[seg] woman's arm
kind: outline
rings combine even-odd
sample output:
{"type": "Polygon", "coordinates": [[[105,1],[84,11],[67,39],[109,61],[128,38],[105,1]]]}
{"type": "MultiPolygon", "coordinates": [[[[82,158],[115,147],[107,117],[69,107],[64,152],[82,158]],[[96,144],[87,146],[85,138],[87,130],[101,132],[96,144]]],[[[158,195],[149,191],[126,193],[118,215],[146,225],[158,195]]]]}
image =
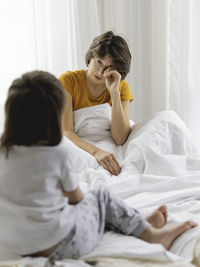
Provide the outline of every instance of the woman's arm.
{"type": "Polygon", "coordinates": [[[112,174],[114,175],[118,175],[120,173],[121,169],[117,160],[114,154],[103,150],[87,142],[78,136],[74,133],[73,120],[73,109],[72,96],[67,92],[66,91],[67,96],[67,100],[65,109],[62,118],[62,126],[63,134],[68,138],[75,144],[82,149],[94,156],[100,165],[101,165],[112,174]]]}
{"type": "Polygon", "coordinates": [[[130,132],[129,113],[129,101],[127,101],[121,102],[121,99],[115,99],[114,102],[112,98],[112,114],[111,129],[111,133],[112,137],[116,143],[116,144],[120,145],[124,144],[130,132]]]}
{"type": "Polygon", "coordinates": [[[129,113],[129,108],[130,104],[129,101],[121,101],[119,87],[121,79],[121,76],[117,71],[109,69],[105,71],[104,75],[106,79],[106,85],[110,93],[112,102],[112,114],[111,129],[111,133],[112,137],[116,143],[116,144],[120,145],[124,144],[130,132],[129,113]]]}

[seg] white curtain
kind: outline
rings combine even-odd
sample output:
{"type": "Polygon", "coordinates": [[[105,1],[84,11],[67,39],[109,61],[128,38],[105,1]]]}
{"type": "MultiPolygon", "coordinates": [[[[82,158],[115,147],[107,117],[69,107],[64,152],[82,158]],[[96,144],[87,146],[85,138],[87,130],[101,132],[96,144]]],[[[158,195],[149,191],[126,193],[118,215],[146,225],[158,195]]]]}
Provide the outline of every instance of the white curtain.
{"type": "Polygon", "coordinates": [[[108,30],[112,30],[126,38],[133,56],[131,71],[127,78],[131,86],[135,100],[131,107],[131,118],[137,121],[150,114],[159,111],[169,109],[175,110],[188,126],[200,147],[200,125],[198,117],[200,110],[200,39],[198,31],[200,23],[200,0],[58,0],[1,0],[0,5],[0,28],[1,34],[0,55],[0,133],[3,121],[2,108],[8,87],[12,80],[24,72],[33,69],[41,69],[49,71],[58,76],[66,70],[85,68],[84,57],[90,43],[94,37],[108,30]]]}
{"type": "Polygon", "coordinates": [[[199,32],[200,22],[200,0],[172,0],[170,4],[169,15],[169,59],[168,63],[169,77],[169,101],[168,108],[175,110],[185,122],[191,131],[198,146],[200,149],[200,75],[200,36],[199,32]]]}
{"type": "Polygon", "coordinates": [[[0,1],[0,36],[1,40],[0,43],[0,130],[2,129],[4,118],[3,111],[3,107],[8,87],[13,79],[19,75],[26,70],[32,69],[37,67],[36,46],[35,39],[32,33],[35,31],[34,19],[33,6],[33,1],[28,1],[24,0],[14,1],[6,0],[8,1],[0,1]]]}
{"type": "Polygon", "coordinates": [[[134,103],[131,110],[131,116],[134,120],[138,120],[147,115],[163,110],[175,110],[184,121],[189,128],[200,150],[200,121],[199,117],[200,111],[200,38],[199,30],[200,26],[200,0],[141,0],[137,1],[127,0],[102,0],[104,30],[112,29],[117,33],[125,35],[130,47],[133,57],[132,67],[128,79],[131,85],[135,99],[134,103]]]}
{"type": "Polygon", "coordinates": [[[2,132],[4,121],[4,104],[8,88],[12,81],[23,73],[29,71],[36,69],[47,70],[58,76],[68,69],[72,70],[78,68],[85,68],[84,56],[89,44],[94,37],[103,31],[99,23],[99,1],[88,0],[84,1],[70,0],[17,0],[0,0],[0,34],[1,38],[0,45],[0,133],[2,132]]]}

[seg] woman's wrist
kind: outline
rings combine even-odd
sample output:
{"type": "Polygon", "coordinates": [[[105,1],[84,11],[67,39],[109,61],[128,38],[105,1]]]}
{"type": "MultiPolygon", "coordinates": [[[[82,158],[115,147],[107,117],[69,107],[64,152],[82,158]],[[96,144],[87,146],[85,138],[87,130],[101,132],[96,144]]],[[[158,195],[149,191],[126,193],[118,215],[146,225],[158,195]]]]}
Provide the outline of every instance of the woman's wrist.
{"type": "Polygon", "coordinates": [[[114,92],[110,93],[112,102],[121,100],[120,95],[120,94],[119,90],[115,90],[114,92]]]}
{"type": "Polygon", "coordinates": [[[91,154],[91,155],[95,157],[97,153],[101,150],[99,147],[92,145],[91,154]]]}

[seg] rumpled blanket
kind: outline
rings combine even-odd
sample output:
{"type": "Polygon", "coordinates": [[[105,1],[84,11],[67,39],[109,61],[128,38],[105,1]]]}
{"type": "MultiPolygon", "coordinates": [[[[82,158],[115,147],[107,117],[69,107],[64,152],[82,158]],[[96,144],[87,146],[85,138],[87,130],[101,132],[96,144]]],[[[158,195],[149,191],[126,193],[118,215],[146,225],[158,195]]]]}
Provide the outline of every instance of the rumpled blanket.
{"type": "MultiPolygon", "coordinates": [[[[113,141],[110,133],[111,113],[111,108],[109,104],[100,105],[81,109],[74,112],[74,122],[76,134],[91,143],[103,149],[114,153],[116,156],[122,169],[121,173],[117,176],[112,175],[101,166],[97,162],[94,157],[84,151],[79,149],[79,164],[77,161],[77,173],[81,187],[85,191],[99,185],[104,185],[115,195],[124,200],[127,204],[136,208],[145,216],[162,204],[167,204],[169,215],[169,223],[176,221],[194,220],[195,222],[200,223],[200,156],[198,152],[188,129],[176,113],[172,111],[166,111],[160,112],[148,117],[132,126],[132,130],[125,144],[121,146],[117,146],[113,141]],[[80,165],[80,154],[82,159],[80,165]]],[[[181,235],[173,244],[169,253],[161,245],[149,244],[141,240],[131,237],[129,237],[110,232],[106,233],[101,243],[91,254],[86,256],[120,256],[142,258],[165,260],[175,260],[179,258],[189,261],[193,260],[194,249],[200,234],[200,228],[196,227],[181,235]],[[114,240],[116,245],[112,245],[114,240]]]]}

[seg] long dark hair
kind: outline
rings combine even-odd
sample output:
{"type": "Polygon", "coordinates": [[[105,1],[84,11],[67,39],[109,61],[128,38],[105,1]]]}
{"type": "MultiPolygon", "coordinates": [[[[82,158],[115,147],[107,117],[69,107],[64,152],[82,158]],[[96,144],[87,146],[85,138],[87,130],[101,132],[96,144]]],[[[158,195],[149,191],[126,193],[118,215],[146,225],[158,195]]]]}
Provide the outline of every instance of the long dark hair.
{"type": "Polygon", "coordinates": [[[109,31],[96,37],[93,41],[85,55],[85,60],[87,67],[89,64],[91,59],[97,57],[102,58],[108,55],[111,57],[114,64],[115,69],[121,74],[121,80],[125,79],[126,76],[130,70],[131,58],[131,54],[127,43],[125,39],[119,35],[115,35],[112,31],[109,31]]]}
{"type": "Polygon", "coordinates": [[[13,145],[25,145],[23,146],[41,145],[54,146],[60,143],[62,138],[61,123],[61,117],[65,102],[65,92],[61,83],[55,76],[47,72],[41,71],[34,71],[23,74],[20,78],[13,81],[9,89],[5,107],[5,121],[4,130],[0,140],[0,147],[6,150],[8,156],[9,148],[13,145]]]}

